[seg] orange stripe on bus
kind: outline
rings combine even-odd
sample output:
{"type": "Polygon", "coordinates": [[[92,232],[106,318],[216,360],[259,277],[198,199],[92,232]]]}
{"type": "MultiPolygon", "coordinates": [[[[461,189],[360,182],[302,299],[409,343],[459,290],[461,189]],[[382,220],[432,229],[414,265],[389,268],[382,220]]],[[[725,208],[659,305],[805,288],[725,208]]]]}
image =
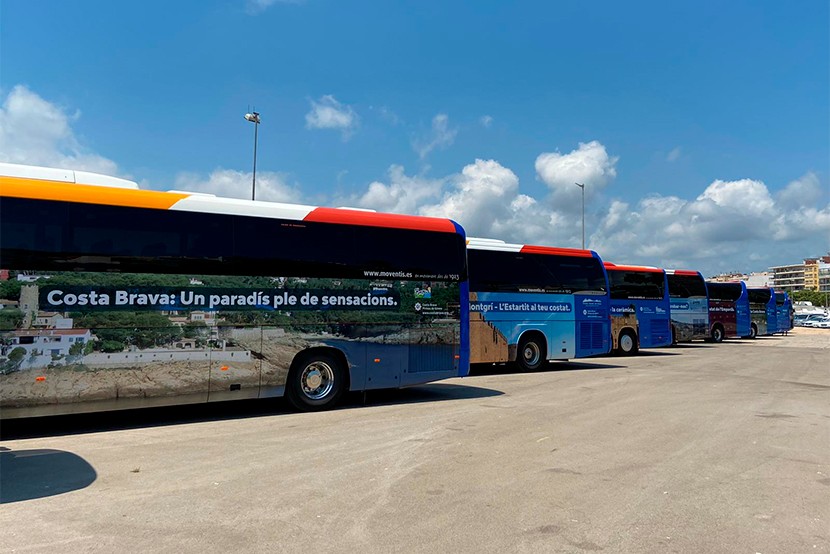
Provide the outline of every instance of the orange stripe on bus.
{"type": "Polygon", "coordinates": [[[23,198],[121,206],[160,209],[168,209],[180,200],[189,196],[185,194],[89,185],[48,181],[33,179],[10,177],[0,177],[0,196],[5,197],[23,198]]]}

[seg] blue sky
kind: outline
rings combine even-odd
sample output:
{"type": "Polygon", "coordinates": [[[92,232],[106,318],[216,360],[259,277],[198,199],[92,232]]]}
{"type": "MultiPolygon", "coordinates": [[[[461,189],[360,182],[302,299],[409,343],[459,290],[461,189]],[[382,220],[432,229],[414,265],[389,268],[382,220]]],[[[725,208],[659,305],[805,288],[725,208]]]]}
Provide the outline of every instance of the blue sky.
{"type": "Polygon", "coordinates": [[[753,271],[826,253],[830,246],[830,51],[828,2],[821,0],[798,2],[371,2],[235,0],[148,2],[3,0],[0,13],[0,161],[85,169],[130,177],[146,188],[202,190],[239,198],[250,195],[253,126],[242,118],[250,105],[262,114],[258,147],[258,198],[447,216],[460,221],[471,235],[562,246],[581,245],[580,197],[574,181],[586,182],[587,245],[611,261],[696,268],[710,274],[728,270],[753,271]]]}

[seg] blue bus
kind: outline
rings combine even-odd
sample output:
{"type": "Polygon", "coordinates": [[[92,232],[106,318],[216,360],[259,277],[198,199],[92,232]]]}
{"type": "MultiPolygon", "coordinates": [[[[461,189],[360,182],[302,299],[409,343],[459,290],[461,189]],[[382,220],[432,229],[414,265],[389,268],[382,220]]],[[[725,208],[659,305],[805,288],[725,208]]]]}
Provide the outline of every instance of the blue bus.
{"type": "Polygon", "coordinates": [[[672,343],[691,341],[695,339],[709,339],[709,319],[708,298],[705,280],[700,272],[691,270],[684,270],[666,269],[670,298],[672,335],[672,343]]]}
{"type": "Polygon", "coordinates": [[[468,368],[468,294],[465,233],[452,220],[341,209],[221,198],[211,195],[140,190],[134,182],[77,171],[0,164],[0,259],[9,279],[0,283],[0,299],[5,300],[0,331],[0,414],[6,418],[251,398],[285,397],[299,410],[320,410],[333,406],[348,391],[393,388],[466,375],[468,368]]]}
{"type": "Polygon", "coordinates": [[[600,258],[594,251],[513,244],[491,239],[468,239],[467,258],[470,281],[470,363],[514,363],[524,370],[536,370],[550,360],[562,360],[605,354],[610,351],[610,332],[608,286],[607,276],[600,258]]]}
{"type": "Polygon", "coordinates": [[[706,282],[708,298],[710,325],[710,340],[717,343],[721,342],[726,338],[737,338],[751,335],[751,319],[749,298],[745,282],[706,282]]]}
{"type": "Polygon", "coordinates": [[[791,300],[787,292],[781,291],[783,292],[775,292],[776,310],[776,317],[777,323],[775,333],[786,333],[793,328],[793,309],[791,300]]]}
{"type": "Polygon", "coordinates": [[[755,338],[760,335],[765,335],[772,334],[777,328],[776,302],[774,289],[767,287],[753,287],[748,289],[748,296],[750,305],[751,319],[751,326],[748,338],[755,338]]]}
{"type": "Polygon", "coordinates": [[[605,267],[608,274],[610,290],[612,349],[618,354],[627,355],[635,354],[639,348],[652,348],[670,345],[672,341],[670,321],[670,299],[666,273],[663,269],[648,267],[621,265],[605,262],[605,267]]]}

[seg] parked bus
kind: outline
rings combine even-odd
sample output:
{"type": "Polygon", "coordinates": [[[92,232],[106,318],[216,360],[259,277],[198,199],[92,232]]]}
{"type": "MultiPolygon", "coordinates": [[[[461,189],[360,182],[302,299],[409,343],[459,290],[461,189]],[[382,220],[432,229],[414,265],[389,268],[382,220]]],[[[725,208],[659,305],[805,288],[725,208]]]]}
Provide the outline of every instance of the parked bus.
{"type": "Polygon", "coordinates": [[[672,341],[670,321],[670,299],[665,270],[657,268],[621,265],[605,262],[605,267],[608,274],[610,295],[612,349],[619,354],[628,355],[636,353],[639,348],[650,348],[670,345],[672,341]]]}
{"type": "Polygon", "coordinates": [[[7,301],[0,317],[0,406],[3,418],[247,398],[286,396],[299,410],[331,408],[346,391],[402,387],[466,374],[468,369],[468,294],[465,234],[452,220],[222,198],[202,194],[141,190],[132,182],[88,173],[3,164],[0,168],[0,266],[10,279],[0,283],[0,298],[7,301]]]}
{"type": "Polygon", "coordinates": [[[737,338],[750,335],[751,329],[751,321],[749,300],[746,286],[744,282],[706,282],[708,296],[710,340],[717,343],[721,342],[726,338],[737,338]]]}
{"type": "Polygon", "coordinates": [[[709,337],[709,320],[708,299],[705,280],[700,272],[687,270],[676,270],[666,269],[670,298],[672,335],[672,343],[690,341],[696,339],[705,339],[709,337]]]}
{"type": "Polygon", "coordinates": [[[781,291],[783,292],[775,292],[776,310],[776,318],[777,324],[775,333],[786,333],[793,328],[793,309],[791,300],[787,292],[781,291]]]}
{"type": "Polygon", "coordinates": [[[468,239],[468,259],[470,282],[470,363],[502,363],[515,362],[522,370],[536,370],[549,360],[563,360],[608,353],[610,349],[608,282],[600,257],[594,251],[506,243],[498,240],[482,239],[468,239]]]}
{"type": "Polygon", "coordinates": [[[760,335],[765,335],[772,334],[777,327],[777,321],[775,295],[774,290],[769,287],[762,287],[758,288],[748,288],[748,296],[750,305],[751,319],[751,326],[749,338],[755,338],[760,335]]]}

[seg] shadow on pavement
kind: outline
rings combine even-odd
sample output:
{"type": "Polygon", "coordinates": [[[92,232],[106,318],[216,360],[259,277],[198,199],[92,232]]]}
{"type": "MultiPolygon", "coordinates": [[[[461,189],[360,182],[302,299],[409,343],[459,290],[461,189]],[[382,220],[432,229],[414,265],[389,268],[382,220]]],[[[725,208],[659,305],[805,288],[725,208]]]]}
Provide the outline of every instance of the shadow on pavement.
{"type": "Polygon", "coordinates": [[[93,467],[78,455],[64,451],[51,449],[13,450],[0,446],[0,504],[10,503],[57,495],[85,488],[96,480],[97,474],[93,467]]]}
{"type": "MultiPolygon", "coordinates": [[[[284,398],[254,399],[163,407],[157,407],[15,419],[3,421],[0,430],[0,440],[61,436],[128,429],[157,427],[204,422],[251,418],[298,413],[284,398]]],[[[490,397],[504,394],[500,391],[476,386],[443,384],[439,382],[400,389],[348,393],[335,410],[375,404],[414,403],[490,397]]]]}
{"type": "MultiPolygon", "coordinates": [[[[564,371],[587,370],[614,369],[625,367],[620,365],[603,363],[567,361],[555,361],[541,367],[535,371],[523,371],[513,364],[471,364],[470,377],[493,375],[505,375],[509,374],[514,375],[564,371]]],[[[590,358],[593,359],[601,359],[605,360],[606,358],[590,358]]]]}
{"type": "Polygon", "coordinates": [[[493,397],[503,395],[503,391],[475,386],[436,383],[434,384],[413,386],[400,389],[389,389],[368,391],[364,393],[357,393],[343,403],[342,408],[351,408],[363,406],[398,404],[411,404],[429,402],[493,397]]]}

